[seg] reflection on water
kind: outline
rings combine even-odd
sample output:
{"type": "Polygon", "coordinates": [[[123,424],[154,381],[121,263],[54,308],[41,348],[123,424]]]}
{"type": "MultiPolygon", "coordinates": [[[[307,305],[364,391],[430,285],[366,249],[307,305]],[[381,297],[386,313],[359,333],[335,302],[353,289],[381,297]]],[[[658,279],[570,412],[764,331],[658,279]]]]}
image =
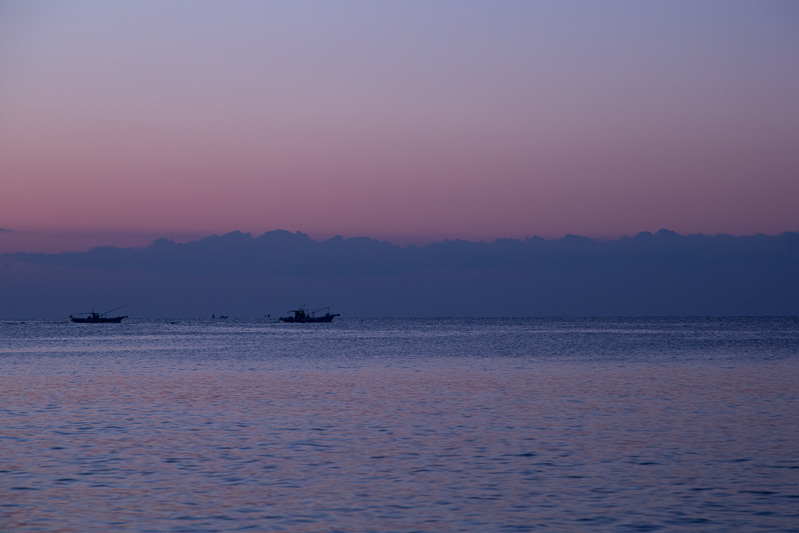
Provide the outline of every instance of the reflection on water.
{"type": "Polygon", "coordinates": [[[791,321],[691,321],[636,321],[571,321],[534,321],[346,321],[321,328],[252,322],[226,324],[141,322],[101,329],[49,323],[1,324],[0,353],[0,524],[11,530],[63,530],[212,531],[245,529],[299,531],[471,531],[682,530],[705,531],[795,530],[799,521],[798,327],[791,321]]]}

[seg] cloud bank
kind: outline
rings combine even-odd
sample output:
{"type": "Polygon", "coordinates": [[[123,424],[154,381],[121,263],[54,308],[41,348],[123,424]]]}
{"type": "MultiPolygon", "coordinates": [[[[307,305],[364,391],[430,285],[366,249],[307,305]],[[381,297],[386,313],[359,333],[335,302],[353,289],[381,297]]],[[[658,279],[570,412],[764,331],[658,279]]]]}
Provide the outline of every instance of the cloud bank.
{"type": "Polygon", "coordinates": [[[5,266],[0,288],[6,296],[0,304],[0,318],[62,317],[88,306],[102,308],[131,303],[130,316],[153,317],[207,317],[213,313],[244,317],[273,316],[297,305],[333,305],[336,311],[351,317],[422,316],[799,315],[799,233],[789,232],[774,236],[680,235],[666,229],[615,240],[598,240],[572,235],[559,239],[502,239],[492,242],[446,241],[424,246],[402,247],[366,237],[315,241],[303,233],[275,230],[256,237],[239,231],[180,244],[162,238],[143,248],[97,247],[86,252],[50,254],[19,253],[2,255],[5,266]]]}

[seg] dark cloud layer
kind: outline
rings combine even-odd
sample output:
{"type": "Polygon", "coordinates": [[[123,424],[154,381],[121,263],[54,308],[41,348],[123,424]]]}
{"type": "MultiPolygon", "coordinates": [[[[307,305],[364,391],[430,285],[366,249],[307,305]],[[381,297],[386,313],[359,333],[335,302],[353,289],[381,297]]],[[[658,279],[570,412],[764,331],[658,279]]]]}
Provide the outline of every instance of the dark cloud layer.
{"type": "Polygon", "coordinates": [[[682,235],[666,230],[613,240],[597,240],[571,235],[553,241],[535,237],[524,240],[503,239],[492,242],[447,241],[420,247],[402,247],[368,238],[313,240],[304,234],[277,230],[258,236],[236,232],[180,244],[162,238],[143,248],[102,247],[79,253],[5,255],[5,274],[0,287],[7,295],[0,304],[0,318],[56,316],[87,305],[108,306],[132,302],[131,316],[208,316],[213,312],[242,316],[261,316],[280,312],[297,304],[333,305],[347,316],[509,316],[572,315],[751,315],[799,313],[799,233],[785,233],[776,236],[682,235]]]}

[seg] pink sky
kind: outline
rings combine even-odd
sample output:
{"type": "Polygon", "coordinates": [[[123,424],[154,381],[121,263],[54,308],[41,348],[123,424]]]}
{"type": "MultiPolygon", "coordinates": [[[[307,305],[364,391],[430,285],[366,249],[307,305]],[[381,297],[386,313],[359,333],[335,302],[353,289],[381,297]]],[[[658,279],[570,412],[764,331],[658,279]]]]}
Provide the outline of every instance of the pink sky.
{"type": "Polygon", "coordinates": [[[316,238],[365,235],[407,245],[449,238],[478,239],[575,234],[609,238],[665,227],[681,233],[777,233],[799,229],[799,4],[791,1],[739,2],[724,0],[703,2],[341,2],[3,2],[0,12],[0,229],[0,251],[81,249],[98,244],[141,245],[163,235],[180,240],[237,230],[259,234],[276,228],[304,231],[316,238]]]}

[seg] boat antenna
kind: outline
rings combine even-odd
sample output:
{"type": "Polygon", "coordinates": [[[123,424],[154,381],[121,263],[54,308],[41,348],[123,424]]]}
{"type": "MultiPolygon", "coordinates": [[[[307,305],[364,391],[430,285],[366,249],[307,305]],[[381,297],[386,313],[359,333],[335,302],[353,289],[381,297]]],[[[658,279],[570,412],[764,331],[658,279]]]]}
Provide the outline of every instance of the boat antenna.
{"type": "Polygon", "coordinates": [[[131,304],[127,304],[110,310],[103,313],[101,314],[107,314],[114,311],[121,309],[130,305],[131,304]]]}

